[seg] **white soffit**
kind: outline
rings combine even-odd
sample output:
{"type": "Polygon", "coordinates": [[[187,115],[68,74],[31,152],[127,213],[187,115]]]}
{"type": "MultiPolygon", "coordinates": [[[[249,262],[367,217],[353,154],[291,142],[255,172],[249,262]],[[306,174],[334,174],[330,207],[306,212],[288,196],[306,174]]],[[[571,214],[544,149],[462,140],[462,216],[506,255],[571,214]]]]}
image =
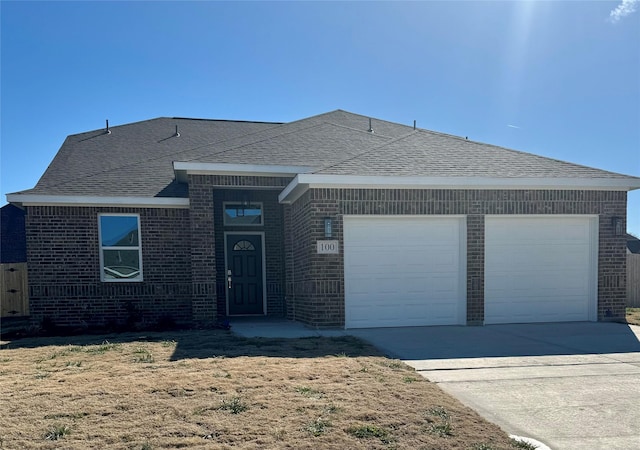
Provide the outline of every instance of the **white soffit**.
{"type": "Polygon", "coordinates": [[[215,163],[187,162],[183,162],[175,161],[173,167],[178,181],[186,182],[186,174],[205,175],[227,175],[268,177],[269,176],[291,176],[303,173],[307,173],[316,169],[312,167],[299,166],[265,165],[243,164],[215,163]]]}
{"type": "Polygon", "coordinates": [[[312,174],[300,174],[279,194],[279,202],[284,203],[291,203],[301,196],[309,188],[320,188],[399,189],[504,189],[508,190],[525,189],[552,190],[557,189],[580,190],[628,191],[640,188],[640,180],[632,177],[626,178],[500,178],[464,177],[372,176],[332,175],[312,174]]]}
{"type": "Polygon", "coordinates": [[[11,203],[16,203],[25,206],[107,206],[154,208],[189,208],[189,198],[155,197],[110,197],[88,196],[73,196],[51,195],[25,194],[7,194],[7,201],[11,203]]]}

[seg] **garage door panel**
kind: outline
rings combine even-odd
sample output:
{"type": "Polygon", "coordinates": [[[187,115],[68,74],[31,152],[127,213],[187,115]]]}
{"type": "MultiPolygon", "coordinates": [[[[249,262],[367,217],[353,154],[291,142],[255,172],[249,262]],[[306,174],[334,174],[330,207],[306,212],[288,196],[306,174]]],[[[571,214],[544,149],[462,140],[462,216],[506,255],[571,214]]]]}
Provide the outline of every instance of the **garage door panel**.
{"type": "Polygon", "coordinates": [[[583,295],[587,295],[589,291],[589,278],[585,274],[572,270],[564,272],[542,270],[535,276],[531,276],[530,271],[495,271],[485,282],[487,289],[491,292],[514,292],[521,291],[525,292],[530,291],[543,292],[547,291],[552,295],[560,291],[565,291],[578,293],[583,295]]]}
{"type": "Polygon", "coordinates": [[[408,217],[371,216],[363,217],[345,217],[344,226],[345,280],[345,311],[347,327],[370,327],[457,324],[464,320],[466,305],[464,286],[464,262],[461,256],[461,218],[408,217]]]}
{"type": "Polygon", "coordinates": [[[597,246],[594,219],[589,217],[519,216],[487,217],[485,221],[485,323],[551,322],[556,321],[583,321],[592,319],[595,306],[595,266],[592,260],[594,250],[597,246]]]}

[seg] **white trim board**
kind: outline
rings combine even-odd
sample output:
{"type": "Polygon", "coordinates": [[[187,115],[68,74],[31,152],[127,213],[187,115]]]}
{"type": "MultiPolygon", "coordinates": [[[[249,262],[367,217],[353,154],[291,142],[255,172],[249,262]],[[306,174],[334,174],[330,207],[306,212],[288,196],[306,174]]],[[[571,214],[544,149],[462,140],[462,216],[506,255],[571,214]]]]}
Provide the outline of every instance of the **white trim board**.
{"type": "Polygon", "coordinates": [[[109,206],[130,207],[153,208],[189,208],[189,198],[160,197],[116,197],[82,196],[48,195],[30,194],[6,194],[7,201],[11,203],[16,203],[26,206],[109,206]]]}
{"type": "Polygon", "coordinates": [[[179,181],[186,181],[186,175],[190,174],[197,175],[226,175],[249,176],[267,177],[272,176],[291,176],[312,171],[316,168],[305,166],[260,165],[258,164],[241,164],[219,163],[185,162],[174,161],[173,166],[176,177],[179,181]]]}
{"type": "Polygon", "coordinates": [[[280,203],[291,203],[298,199],[306,190],[313,188],[404,189],[494,189],[514,190],[525,189],[548,190],[591,190],[614,191],[628,191],[640,188],[640,179],[632,177],[624,178],[600,178],[596,179],[574,178],[498,178],[464,177],[375,176],[327,175],[319,174],[298,174],[279,196],[280,203]]]}

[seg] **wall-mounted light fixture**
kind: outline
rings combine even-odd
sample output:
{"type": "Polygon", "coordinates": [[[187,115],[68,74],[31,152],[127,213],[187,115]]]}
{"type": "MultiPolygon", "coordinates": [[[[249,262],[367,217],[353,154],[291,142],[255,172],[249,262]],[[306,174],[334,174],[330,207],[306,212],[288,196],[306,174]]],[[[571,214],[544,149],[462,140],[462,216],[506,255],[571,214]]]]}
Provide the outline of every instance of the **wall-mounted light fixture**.
{"type": "Polygon", "coordinates": [[[619,236],[624,235],[625,233],[624,226],[624,222],[622,218],[618,217],[612,217],[612,227],[614,231],[614,235],[619,236]]]}
{"type": "Polygon", "coordinates": [[[332,236],[332,219],[328,217],[324,218],[324,232],[325,238],[331,238],[332,236]]]}

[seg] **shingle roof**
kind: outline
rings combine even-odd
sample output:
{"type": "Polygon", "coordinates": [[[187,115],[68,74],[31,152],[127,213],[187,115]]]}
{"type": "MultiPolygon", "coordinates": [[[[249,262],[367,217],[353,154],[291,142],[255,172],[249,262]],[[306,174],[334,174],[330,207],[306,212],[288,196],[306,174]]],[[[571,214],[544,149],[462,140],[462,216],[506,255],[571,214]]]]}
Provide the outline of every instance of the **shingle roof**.
{"type": "Polygon", "coordinates": [[[186,196],[186,186],[175,186],[172,162],[185,153],[239,136],[246,136],[280,125],[275,123],[173,118],[158,118],[110,128],[110,135],[104,129],[68,136],[52,162],[34,188],[23,193],[58,195],[133,196],[186,196]],[[175,136],[176,125],[181,136],[175,136]]]}
{"type": "Polygon", "coordinates": [[[176,181],[172,165],[174,161],[204,163],[256,164],[313,167],[316,174],[340,175],[523,178],[579,178],[592,179],[633,178],[627,176],[468,140],[453,136],[376,119],[339,110],[288,123],[274,123],[174,118],[161,118],[114,127],[108,135],[104,129],[69,136],[36,187],[20,194],[159,197],[187,197],[187,186],[176,181]],[[374,132],[368,131],[370,122],[374,132]],[[177,125],[180,136],[175,135],[177,125]]]}
{"type": "Polygon", "coordinates": [[[323,168],[315,172],[320,174],[381,176],[390,175],[402,176],[457,177],[487,177],[510,178],[526,177],[531,178],[541,177],[548,178],[628,178],[628,176],[496,146],[467,140],[467,139],[424,130],[417,130],[407,135],[379,146],[354,157],[323,168]]]}

